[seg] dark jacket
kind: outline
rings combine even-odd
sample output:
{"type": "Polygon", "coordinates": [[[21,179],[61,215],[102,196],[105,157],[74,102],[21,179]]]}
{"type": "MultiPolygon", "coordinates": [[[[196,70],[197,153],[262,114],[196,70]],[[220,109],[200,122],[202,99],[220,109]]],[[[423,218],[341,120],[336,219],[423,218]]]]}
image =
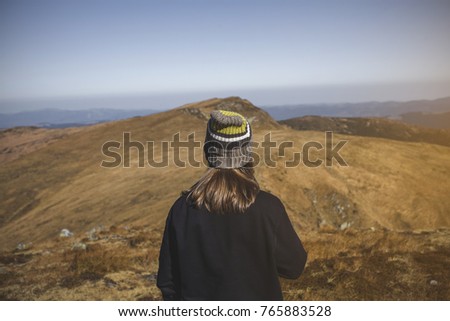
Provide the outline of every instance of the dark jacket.
{"type": "Polygon", "coordinates": [[[204,208],[196,209],[185,196],[181,196],[173,205],[167,218],[160,254],[157,285],[162,292],[164,300],[283,300],[278,276],[294,279],[300,276],[305,266],[307,255],[289,219],[281,200],[269,193],[260,190],[254,203],[242,214],[218,214],[210,213],[204,208]]]}

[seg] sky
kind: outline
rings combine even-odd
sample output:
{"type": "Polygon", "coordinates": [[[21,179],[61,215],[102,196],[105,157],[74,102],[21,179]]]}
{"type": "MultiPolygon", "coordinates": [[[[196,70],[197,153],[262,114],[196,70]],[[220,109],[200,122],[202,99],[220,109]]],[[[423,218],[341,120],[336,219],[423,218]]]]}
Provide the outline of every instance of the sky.
{"type": "Polygon", "coordinates": [[[98,107],[162,109],[213,97],[240,96],[260,105],[428,99],[450,96],[450,0],[406,1],[385,0],[373,1],[288,1],[210,0],[206,1],[98,0],[58,1],[38,0],[0,0],[0,113],[54,106],[75,109],[98,107]]]}

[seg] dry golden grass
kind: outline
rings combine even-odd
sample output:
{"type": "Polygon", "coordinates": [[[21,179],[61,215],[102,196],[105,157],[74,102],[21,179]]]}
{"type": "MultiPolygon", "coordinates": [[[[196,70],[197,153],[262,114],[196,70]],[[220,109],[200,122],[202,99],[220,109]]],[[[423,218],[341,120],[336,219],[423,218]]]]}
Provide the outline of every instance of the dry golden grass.
{"type": "MultiPolygon", "coordinates": [[[[65,227],[77,233],[99,225],[127,224],[132,223],[159,228],[163,223],[168,210],[181,191],[192,185],[206,168],[179,168],[173,164],[173,154],[170,155],[170,166],[165,168],[138,168],[136,152],[132,151],[132,168],[102,168],[99,163],[106,158],[101,154],[101,146],[108,140],[122,141],[123,132],[131,132],[131,139],[142,142],[153,140],[158,148],[162,140],[170,141],[178,131],[184,140],[189,133],[195,132],[198,139],[203,140],[207,116],[213,108],[235,109],[251,119],[254,130],[254,142],[261,142],[266,133],[271,132],[272,139],[278,143],[289,140],[294,142],[297,152],[305,142],[314,141],[324,144],[324,134],[320,132],[300,132],[279,125],[265,113],[243,100],[232,98],[225,100],[215,99],[148,116],[84,127],[45,147],[24,155],[15,161],[2,164],[0,173],[0,249],[13,249],[18,242],[42,242],[55,236],[65,227]]],[[[446,196],[450,188],[450,180],[444,179],[450,175],[450,148],[431,144],[402,142],[376,138],[336,135],[335,140],[344,139],[349,141],[340,152],[350,166],[309,168],[302,165],[294,168],[284,168],[284,161],[291,159],[293,149],[288,149],[284,158],[276,150],[272,150],[272,158],[278,161],[276,169],[261,166],[257,167],[257,176],[262,187],[280,197],[295,225],[304,230],[316,230],[324,220],[336,228],[347,222],[358,228],[381,227],[397,230],[432,229],[450,226],[450,199],[446,196]]],[[[196,154],[197,161],[202,159],[202,151],[199,147],[196,154]]],[[[324,152],[320,151],[312,154],[324,159],[324,152]]]]}
{"type": "Polygon", "coordinates": [[[22,156],[46,147],[52,143],[66,138],[71,134],[83,129],[81,128],[53,129],[48,129],[33,127],[17,127],[0,131],[0,163],[10,162],[22,156]]]}
{"type": "Polygon", "coordinates": [[[282,282],[286,300],[450,300],[450,273],[448,269],[450,262],[450,235],[448,230],[443,231],[415,233],[409,232],[393,232],[385,230],[377,231],[368,230],[364,231],[348,230],[344,232],[306,234],[304,243],[310,254],[308,263],[305,272],[299,280],[282,282]],[[432,280],[437,281],[437,285],[433,285],[432,280]]]}
{"type": "Polygon", "coordinates": [[[160,294],[155,285],[160,240],[161,232],[150,229],[140,230],[113,227],[107,231],[100,232],[97,240],[91,241],[85,238],[61,238],[46,242],[23,253],[17,251],[2,253],[0,257],[0,262],[5,270],[0,276],[0,298],[4,300],[145,300],[160,299],[160,294]],[[82,243],[86,245],[86,249],[78,249],[73,245],[82,243]]]}
{"type": "MultiPolygon", "coordinates": [[[[0,170],[0,295],[2,299],[41,300],[122,300],[159,299],[160,295],[154,284],[161,232],[168,210],[181,191],[192,185],[206,168],[177,168],[172,161],[167,168],[138,168],[136,153],[132,152],[132,168],[105,169],[99,165],[105,158],[101,153],[101,146],[108,140],[122,141],[123,132],[131,132],[132,141],[156,141],[157,151],[162,140],[170,141],[177,131],[184,140],[192,131],[202,141],[208,113],[215,108],[236,110],[251,119],[255,142],[261,142],[268,131],[276,142],[293,141],[298,152],[306,141],[315,141],[324,144],[324,133],[295,131],[279,124],[245,100],[230,98],[225,100],[215,99],[185,106],[159,114],[86,127],[70,132],[47,144],[42,131],[34,149],[17,150],[19,157],[13,161],[3,161],[0,170]],[[108,231],[99,232],[99,240],[91,241],[85,237],[86,232],[99,225],[112,226],[108,231]],[[34,248],[20,252],[12,251],[19,242],[34,243],[34,248]],[[75,238],[59,239],[58,233],[63,227],[75,232],[75,238]],[[72,250],[73,242],[85,242],[86,250],[72,250]]],[[[328,300],[361,299],[449,299],[449,243],[449,234],[444,229],[450,228],[450,199],[447,194],[450,189],[450,148],[431,144],[400,142],[387,139],[340,135],[335,135],[335,140],[344,139],[349,141],[340,152],[349,166],[284,168],[284,161],[292,159],[292,148],[284,156],[272,149],[272,159],[277,160],[277,169],[260,166],[255,170],[262,189],[272,192],[282,200],[295,227],[302,236],[310,257],[305,273],[298,281],[282,282],[286,299],[328,300]],[[340,231],[340,225],[351,222],[351,229],[340,231]],[[431,280],[438,281],[437,285],[430,285],[431,280]]],[[[21,137],[15,142],[33,142],[33,138],[21,137]]],[[[311,154],[324,160],[323,150],[311,154]]],[[[197,149],[196,158],[202,160],[202,149],[197,149]]],[[[10,138],[2,137],[4,143],[10,138]]]]}
{"type": "MultiPolygon", "coordinates": [[[[448,268],[450,261],[450,230],[418,233],[402,233],[383,230],[368,230],[362,231],[348,230],[327,233],[319,232],[303,233],[301,237],[309,255],[308,263],[302,276],[294,281],[281,279],[283,293],[286,300],[450,300],[450,275],[448,268]]],[[[83,240],[74,238],[52,240],[26,251],[0,253],[0,262],[3,270],[0,276],[0,299],[5,300],[161,300],[161,295],[155,284],[161,235],[161,230],[141,228],[124,229],[114,227],[101,233],[98,240],[92,241],[85,240],[86,250],[73,250],[73,244],[83,240]]]]}

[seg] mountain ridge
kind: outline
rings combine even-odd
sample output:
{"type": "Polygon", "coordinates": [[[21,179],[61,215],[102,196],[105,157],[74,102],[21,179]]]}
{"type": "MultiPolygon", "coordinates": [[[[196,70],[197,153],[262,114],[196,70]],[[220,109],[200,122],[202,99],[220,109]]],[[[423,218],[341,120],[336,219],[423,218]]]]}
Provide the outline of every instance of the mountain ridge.
{"type": "Polygon", "coordinates": [[[277,121],[311,115],[315,116],[336,117],[382,117],[400,120],[407,123],[425,126],[435,128],[448,128],[450,124],[439,121],[431,122],[418,118],[411,120],[408,114],[413,113],[421,113],[428,116],[443,114],[450,112],[450,96],[433,100],[418,100],[403,102],[390,101],[386,102],[379,102],[375,101],[371,102],[351,103],[319,104],[279,105],[281,106],[267,106],[263,108],[277,121]]]}
{"type": "MultiPolygon", "coordinates": [[[[328,144],[323,132],[295,130],[277,123],[264,112],[243,100],[234,97],[200,102],[156,114],[71,129],[16,128],[0,133],[0,146],[18,148],[15,160],[1,160],[0,176],[0,300],[161,300],[161,295],[156,285],[159,252],[164,224],[170,207],[183,190],[191,186],[206,170],[205,166],[180,168],[173,163],[173,152],[168,153],[169,165],[165,167],[140,166],[137,148],[120,152],[122,160],[130,156],[130,167],[102,168],[101,163],[105,158],[101,151],[104,142],[115,141],[123,143],[124,133],[129,133],[133,142],[155,142],[155,154],[161,153],[161,141],[171,141],[177,133],[183,142],[192,134],[201,142],[204,138],[207,115],[214,108],[233,108],[252,120],[254,142],[261,143],[268,134],[278,147],[284,142],[292,142],[294,147],[283,150],[274,147],[266,156],[260,146],[256,151],[264,161],[268,155],[275,163],[275,168],[263,163],[255,167],[256,177],[262,189],[280,198],[308,253],[308,261],[303,275],[297,280],[281,281],[284,298],[288,300],[448,300],[450,296],[448,265],[450,246],[449,190],[450,148],[434,144],[399,141],[376,137],[334,134],[332,146],[342,141],[347,141],[339,152],[349,166],[340,166],[334,161],[331,166],[309,167],[302,163],[295,167],[284,166],[311,141],[323,147],[328,144]]],[[[326,150],[315,148],[308,153],[312,160],[327,160],[326,150]]],[[[193,155],[200,160],[203,152],[199,147],[193,155]]],[[[181,152],[182,159],[186,160],[187,152],[181,152]]]]}
{"type": "MultiPolygon", "coordinates": [[[[450,97],[431,100],[418,100],[402,102],[395,101],[379,102],[378,101],[355,103],[300,104],[294,105],[267,106],[260,108],[266,111],[276,120],[282,120],[309,115],[336,117],[382,117],[400,120],[407,123],[436,128],[449,128],[448,113],[450,113],[450,97]]],[[[84,126],[134,117],[148,115],[164,111],[152,108],[143,108],[131,110],[125,109],[100,108],[67,110],[54,108],[29,111],[24,111],[16,113],[6,113],[0,114],[0,128],[8,128],[20,126],[34,126],[54,128],[84,126]]],[[[216,98],[202,101],[202,104],[212,103],[216,98]]],[[[186,108],[196,103],[190,103],[177,108],[186,108]]]]}
{"type": "Polygon", "coordinates": [[[143,110],[97,109],[75,110],[69,110],[53,108],[48,109],[41,109],[33,111],[25,111],[14,113],[7,113],[0,114],[0,128],[9,128],[23,126],[54,127],[70,127],[91,125],[98,123],[111,121],[152,114],[158,112],[158,110],[149,109],[143,110]]]}
{"type": "Polygon", "coordinates": [[[383,118],[335,117],[313,116],[309,116],[298,117],[280,121],[281,124],[284,124],[294,129],[299,130],[332,131],[336,133],[361,136],[386,138],[400,141],[419,142],[424,142],[446,146],[450,146],[450,130],[429,128],[415,125],[406,124],[397,120],[383,118]]]}
{"type": "MultiPolygon", "coordinates": [[[[291,140],[295,145],[282,156],[277,148],[271,150],[270,157],[278,163],[274,169],[261,164],[256,169],[257,177],[263,189],[273,193],[281,198],[297,230],[316,230],[328,226],[335,229],[346,228],[386,228],[396,230],[434,229],[440,227],[450,227],[447,211],[450,205],[445,193],[450,187],[442,178],[450,173],[450,166],[447,161],[450,148],[426,143],[401,142],[383,139],[335,134],[334,139],[348,141],[341,153],[350,167],[337,166],[309,168],[302,164],[294,168],[285,168],[284,162],[292,158],[294,152],[307,142],[313,141],[326,146],[324,133],[316,131],[297,131],[277,123],[264,111],[241,99],[233,97],[190,104],[157,114],[83,127],[39,149],[21,155],[13,161],[5,162],[0,170],[0,242],[4,248],[13,248],[19,242],[41,242],[53,237],[64,227],[77,232],[100,225],[133,224],[160,228],[171,204],[183,189],[190,187],[204,172],[205,166],[180,168],[174,165],[172,150],[168,156],[172,162],[165,168],[140,167],[136,149],[122,153],[121,158],[131,157],[130,168],[103,168],[99,165],[105,158],[100,149],[106,141],[123,142],[123,133],[129,132],[133,141],[155,141],[155,154],[161,151],[160,141],[171,141],[177,132],[184,141],[192,132],[198,140],[203,141],[207,115],[212,109],[227,108],[239,111],[252,121],[255,142],[261,142],[268,133],[276,144],[291,140]],[[383,210],[377,210],[381,198],[384,204],[383,210]],[[429,166],[422,166],[425,158],[429,166]],[[405,203],[399,204],[397,199],[403,199],[405,203]],[[412,188],[413,193],[406,192],[412,188]]],[[[311,157],[325,159],[324,150],[311,152],[311,157]]],[[[203,152],[199,147],[194,154],[197,160],[202,160],[203,152]]],[[[264,157],[262,147],[255,150],[264,157]]]]}

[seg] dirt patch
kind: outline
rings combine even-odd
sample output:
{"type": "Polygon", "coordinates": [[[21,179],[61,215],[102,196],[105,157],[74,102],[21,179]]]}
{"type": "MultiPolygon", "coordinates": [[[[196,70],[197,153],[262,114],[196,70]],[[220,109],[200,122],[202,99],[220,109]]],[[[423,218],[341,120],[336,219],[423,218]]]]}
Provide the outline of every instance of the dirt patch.
{"type": "Polygon", "coordinates": [[[0,254],[0,263],[5,265],[14,264],[14,265],[27,263],[28,262],[32,259],[33,255],[31,254],[26,254],[23,253],[19,254],[0,254]]]}

